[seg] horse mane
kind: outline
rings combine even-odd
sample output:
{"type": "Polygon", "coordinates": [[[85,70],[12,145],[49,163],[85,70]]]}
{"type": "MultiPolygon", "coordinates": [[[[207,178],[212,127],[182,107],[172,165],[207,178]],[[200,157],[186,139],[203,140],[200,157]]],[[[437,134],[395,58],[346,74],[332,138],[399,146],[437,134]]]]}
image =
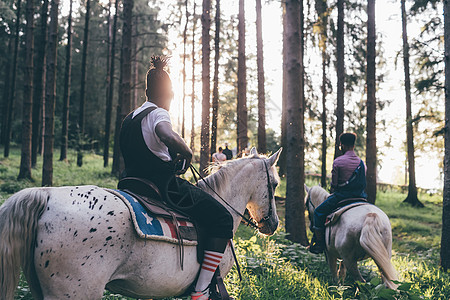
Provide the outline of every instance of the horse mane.
{"type": "Polygon", "coordinates": [[[324,189],[320,186],[317,185],[312,187],[309,192],[311,199],[316,207],[322,203],[329,195],[329,193],[324,189]]]}

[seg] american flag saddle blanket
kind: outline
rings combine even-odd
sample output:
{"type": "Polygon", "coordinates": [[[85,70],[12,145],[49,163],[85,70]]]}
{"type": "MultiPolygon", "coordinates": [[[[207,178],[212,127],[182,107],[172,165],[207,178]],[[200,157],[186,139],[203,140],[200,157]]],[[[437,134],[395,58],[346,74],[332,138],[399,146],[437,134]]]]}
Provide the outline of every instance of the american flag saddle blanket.
{"type": "Polygon", "coordinates": [[[108,190],[111,192],[122,200],[126,205],[130,211],[132,222],[137,233],[141,238],[168,242],[170,243],[179,244],[178,234],[180,235],[184,245],[198,245],[196,234],[191,233],[196,231],[194,225],[192,222],[181,220],[176,220],[177,224],[175,226],[174,219],[157,216],[154,215],[143,206],[139,201],[129,194],[120,190],[108,190]]]}

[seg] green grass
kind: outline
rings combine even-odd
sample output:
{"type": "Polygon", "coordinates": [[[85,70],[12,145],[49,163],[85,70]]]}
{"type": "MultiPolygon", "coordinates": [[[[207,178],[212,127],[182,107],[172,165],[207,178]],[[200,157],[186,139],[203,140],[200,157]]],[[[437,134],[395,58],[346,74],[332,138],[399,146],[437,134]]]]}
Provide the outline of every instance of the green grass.
{"type": "MultiPolygon", "coordinates": [[[[380,277],[376,267],[372,260],[367,260],[360,263],[360,269],[363,276],[369,281],[365,284],[355,283],[349,278],[339,287],[333,282],[324,257],[310,254],[303,246],[293,243],[286,239],[283,223],[284,219],[284,206],[282,201],[276,205],[282,224],[277,234],[271,237],[262,237],[249,227],[241,226],[236,234],[235,241],[237,253],[244,277],[243,281],[239,281],[237,272],[234,267],[225,280],[232,296],[240,300],[261,299],[416,299],[450,299],[450,275],[439,270],[439,249],[441,232],[442,204],[442,196],[421,194],[419,199],[426,205],[423,209],[413,208],[401,202],[407,196],[399,192],[378,192],[376,204],[390,216],[393,232],[393,263],[399,274],[399,279],[403,284],[401,290],[393,293],[384,289],[380,282],[380,277]]],[[[84,155],[84,165],[80,168],[76,166],[76,157],[74,152],[70,152],[68,160],[61,163],[55,155],[54,168],[54,186],[92,184],[104,187],[115,187],[117,180],[110,175],[110,168],[103,168],[103,158],[92,153],[84,155]]],[[[13,149],[9,159],[0,158],[0,204],[13,193],[27,187],[40,185],[42,163],[40,159],[33,173],[34,182],[16,180],[19,168],[20,154],[19,149],[13,149]]],[[[32,299],[25,280],[21,279],[17,292],[17,299],[32,299]]],[[[279,196],[285,196],[285,181],[283,180],[275,193],[279,196]]],[[[128,299],[119,295],[115,295],[105,292],[103,299],[128,299]]]]}

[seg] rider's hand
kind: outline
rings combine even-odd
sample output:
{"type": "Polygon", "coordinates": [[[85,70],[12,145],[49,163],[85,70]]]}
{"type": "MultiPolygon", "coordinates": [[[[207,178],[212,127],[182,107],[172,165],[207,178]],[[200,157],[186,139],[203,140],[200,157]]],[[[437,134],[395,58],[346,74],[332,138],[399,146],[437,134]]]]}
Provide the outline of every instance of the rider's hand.
{"type": "Polygon", "coordinates": [[[174,163],[176,167],[175,172],[176,175],[180,175],[185,173],[189,167],[192,159],[192,152],[188,153],[184,154],[186,155],[178,155],[176,159],[175,158],[174,163]]]}

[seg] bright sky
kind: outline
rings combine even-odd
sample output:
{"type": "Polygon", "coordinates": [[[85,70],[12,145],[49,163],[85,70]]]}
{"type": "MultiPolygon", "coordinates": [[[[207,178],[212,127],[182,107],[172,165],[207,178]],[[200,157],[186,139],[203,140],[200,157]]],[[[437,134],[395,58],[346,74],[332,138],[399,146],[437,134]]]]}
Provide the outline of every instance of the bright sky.
{"type": "MultiPolygon", "coordinates": [[[[394,68],[394,59],[401,47],[401,24],[400,1],[388,0],[377,0],[376,5],[376,22],[377,32],[381,33],[384,52],[388,72],[383,83],[380,82],[377,97],[384,100],[392,100],[390,106],[377,114],[377,119],[385,119],[394,125],[387,133],[377,132],[378,147],[383,145],[386,138],[391,136],[393,147],[380,157],[382,163],[379,172],[379,181],[392,183],[400,174],[404,174],[406,153],[402,150],[406,134],[405,129],[405,106],[403,82],[403,66],[400,60],[396,68],[394,68]]],[[[281,113],[282,65],[281,53],[282,47],[282,27],[280,1],[263,1],[263,19],[264,63],[266,78],[267,120],[268,126],[279,132],[281,113]]],[[[175,88],[175,98],[171,110],[173,121],[176,125],[181,113],[182,89],[182,39],[178,36],[182,29],[173,28],[170,32],[167,54],[172,55],[170,70],[175,88]]],[[[417,157],[416,162],[417,185],[422,187],[431,188],[442,188],[442,181],[437,159],[429,157],[417,157]]],[[[255,1],[246,0],[246,34],[247,52],[256,53],[256,49],[255,8],[255,1]]],[[[222,18],[229,18],[238,13],[238,0],[221,1],[222,18]]],[[[409,22],[408,27],[408,34],[415,37],[419,31],[419,25],[409,22]]],[[[190,128],[190,103],[186,108],[186,128],[190,128]]],[[[197,13],[201,13],[201,7],[202,1],[196,0],[197,4],[197,13]]],[[[196,107],[196,115],[200,117],[201,111],[200,102],[196,107]]],[[[200,83],[196,88],[199,92],[197,101],[201,100],[201,88],[200,83]]],[[[201,66],[196,67],[197,78],[200,78],[201,66]]],[[[163,8],[161,19],[167,14],[167,9],[163,8]]],[[[188,83],[186,93],[190,95],[190,83],[188,83]]],[[[196,118],[196,125],[200,125],[200,118],[196,118]]],[[[68,6],[68,1],[64,0],[64,6],[68,6]]],[[[191,72],[189,71],[187,76],[189,80],[191,72]]],[[[200,41],[200,30],[197,35],[200,41]]],[[[212,11],[212,19],[216,12],[212,11]]],[[[329,72],[335,72],[332,67],[329,72]]],[[[213,51],[210,58],[214,57],[213,51]]],[[[329,97],[329,101],[335,100],[329,97]]],[[[191,4],[193,0],[188,0],[191,4]]],[[[188,70],[192,70],[189,65],[188,70]]]]}

